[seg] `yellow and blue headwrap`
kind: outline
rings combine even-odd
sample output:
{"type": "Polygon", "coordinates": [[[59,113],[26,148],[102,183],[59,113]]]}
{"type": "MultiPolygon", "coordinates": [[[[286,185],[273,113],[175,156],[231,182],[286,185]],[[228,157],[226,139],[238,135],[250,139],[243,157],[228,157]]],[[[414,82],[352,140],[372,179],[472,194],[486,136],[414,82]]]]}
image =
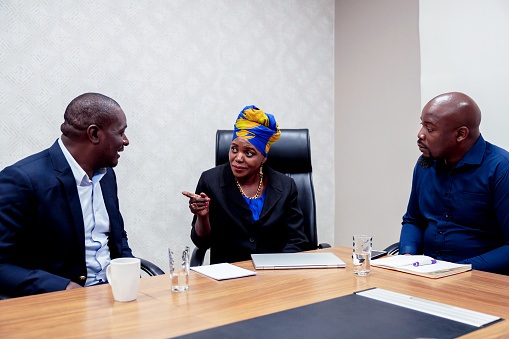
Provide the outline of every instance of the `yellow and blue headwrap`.
{"type": "Polygon", "coordinates": [[[232,141],[238,137],[244,137],[259,151],[265,156],[266,156],[272,144],[278,140],[281,133],[277,123],[273,115],[264,113],[265,112],[252,105],[250,106],[246,106],[240,113],[234,125],[234,131],[232,141]]]}

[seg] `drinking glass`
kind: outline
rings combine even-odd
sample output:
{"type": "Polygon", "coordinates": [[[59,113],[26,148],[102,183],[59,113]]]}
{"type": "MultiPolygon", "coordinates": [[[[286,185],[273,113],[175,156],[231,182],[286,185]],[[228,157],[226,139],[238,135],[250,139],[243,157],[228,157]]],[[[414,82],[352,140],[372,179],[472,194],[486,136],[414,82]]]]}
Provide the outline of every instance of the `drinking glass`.
{"type": "Polygon", "coordinates": [[[190,257],[190,250],[189,246],[178,246],[173,246],[168,249],[169,253],[169,261],[171,284],[171,290],[176,292],[187,291],[189,287],[189,279],[190,257]]]}
{"type": "Polygon", "coordinates": [[[370,270],[370,266],[372,245],[372,237],[365,235],[353,235],[353,260],[354,274],[361,276],[365,276],[369,274],[370,270]]]}

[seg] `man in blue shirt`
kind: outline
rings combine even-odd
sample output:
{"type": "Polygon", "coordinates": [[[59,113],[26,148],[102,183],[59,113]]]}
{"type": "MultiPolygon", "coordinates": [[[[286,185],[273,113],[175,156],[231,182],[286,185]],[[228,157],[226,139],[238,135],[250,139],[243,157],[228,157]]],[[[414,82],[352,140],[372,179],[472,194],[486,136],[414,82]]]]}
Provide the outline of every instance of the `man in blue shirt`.
{"type": "Polygon", "coordinates": [[[411,193],[407,211],[403,218],[399,250],[401,254],[423,254],[442,260],[459,263],[472,264],[473,269],[505,274],[509,274],[509,152],[485,141],[480,132],[481,111],[475,102],[465,94],[454,92],[440,95],[432,99],[422,110],[421,121],[422,126],[419,131],[417,144],[422,154],[415,166],[411,193]]]}
{"type": "Polygon", "coordinates": [[[21,296],[77,288],[106,282],[105,270],[111,259],[132,256],[119,207],[116,178],[113,168],[118,164],[119,154],[130,143],[124,132],[127,126],[125,114],[116,101],[99,93],[85,93],[72,100],[64,113],[64,122],[61,126],[62,135],[50,148],[30,156],[0,171],[0,294],[11,296],[21,296]]]}

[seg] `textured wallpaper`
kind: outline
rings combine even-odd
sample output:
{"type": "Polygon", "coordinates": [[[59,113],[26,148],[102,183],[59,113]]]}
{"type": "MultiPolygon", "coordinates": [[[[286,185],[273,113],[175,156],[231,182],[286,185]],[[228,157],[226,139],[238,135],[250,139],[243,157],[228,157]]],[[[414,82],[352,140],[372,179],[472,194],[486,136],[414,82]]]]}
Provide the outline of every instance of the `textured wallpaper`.
{"type": "Polygon", "coordinates": [[[310,128],[318,218],[319,241],[333,243],[334,202],[333,51],[334,0],[102,0],[1,0],[0,8],[0,168],[5,167],[26,156],[48,147],[58,138],[65,108],[74,97],[85,92],[97,92],[110,96],[120,104],[127,116],[129,145],[121,155],[116,171],[118,179],[120,204],[131,246],[135,255],[151,260],[167,271],[167,246],[173,243],[192,244],[189,235],[192,216],[187,207],[187,199],[179,194],[183,190],[193,191],[201,172],[214,166],[215,133],[217,129],[231,129],[237,115],[244,106],[252,104],[275,116],[281,128],[310,128]]]}

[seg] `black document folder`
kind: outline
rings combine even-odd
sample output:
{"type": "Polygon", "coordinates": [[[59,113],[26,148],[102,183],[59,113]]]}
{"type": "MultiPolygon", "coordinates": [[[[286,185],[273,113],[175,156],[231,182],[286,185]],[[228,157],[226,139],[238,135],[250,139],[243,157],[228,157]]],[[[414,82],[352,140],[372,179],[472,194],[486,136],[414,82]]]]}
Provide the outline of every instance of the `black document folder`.
{"type": "Polygon", "coordinates": [[[479,329],[478,327],[384,302],[354,294],[345,296],[267,315],[186,335],[179,338],[310,338],[361,338],[365,339],[374,338],[454,338],[479,329]]]}

